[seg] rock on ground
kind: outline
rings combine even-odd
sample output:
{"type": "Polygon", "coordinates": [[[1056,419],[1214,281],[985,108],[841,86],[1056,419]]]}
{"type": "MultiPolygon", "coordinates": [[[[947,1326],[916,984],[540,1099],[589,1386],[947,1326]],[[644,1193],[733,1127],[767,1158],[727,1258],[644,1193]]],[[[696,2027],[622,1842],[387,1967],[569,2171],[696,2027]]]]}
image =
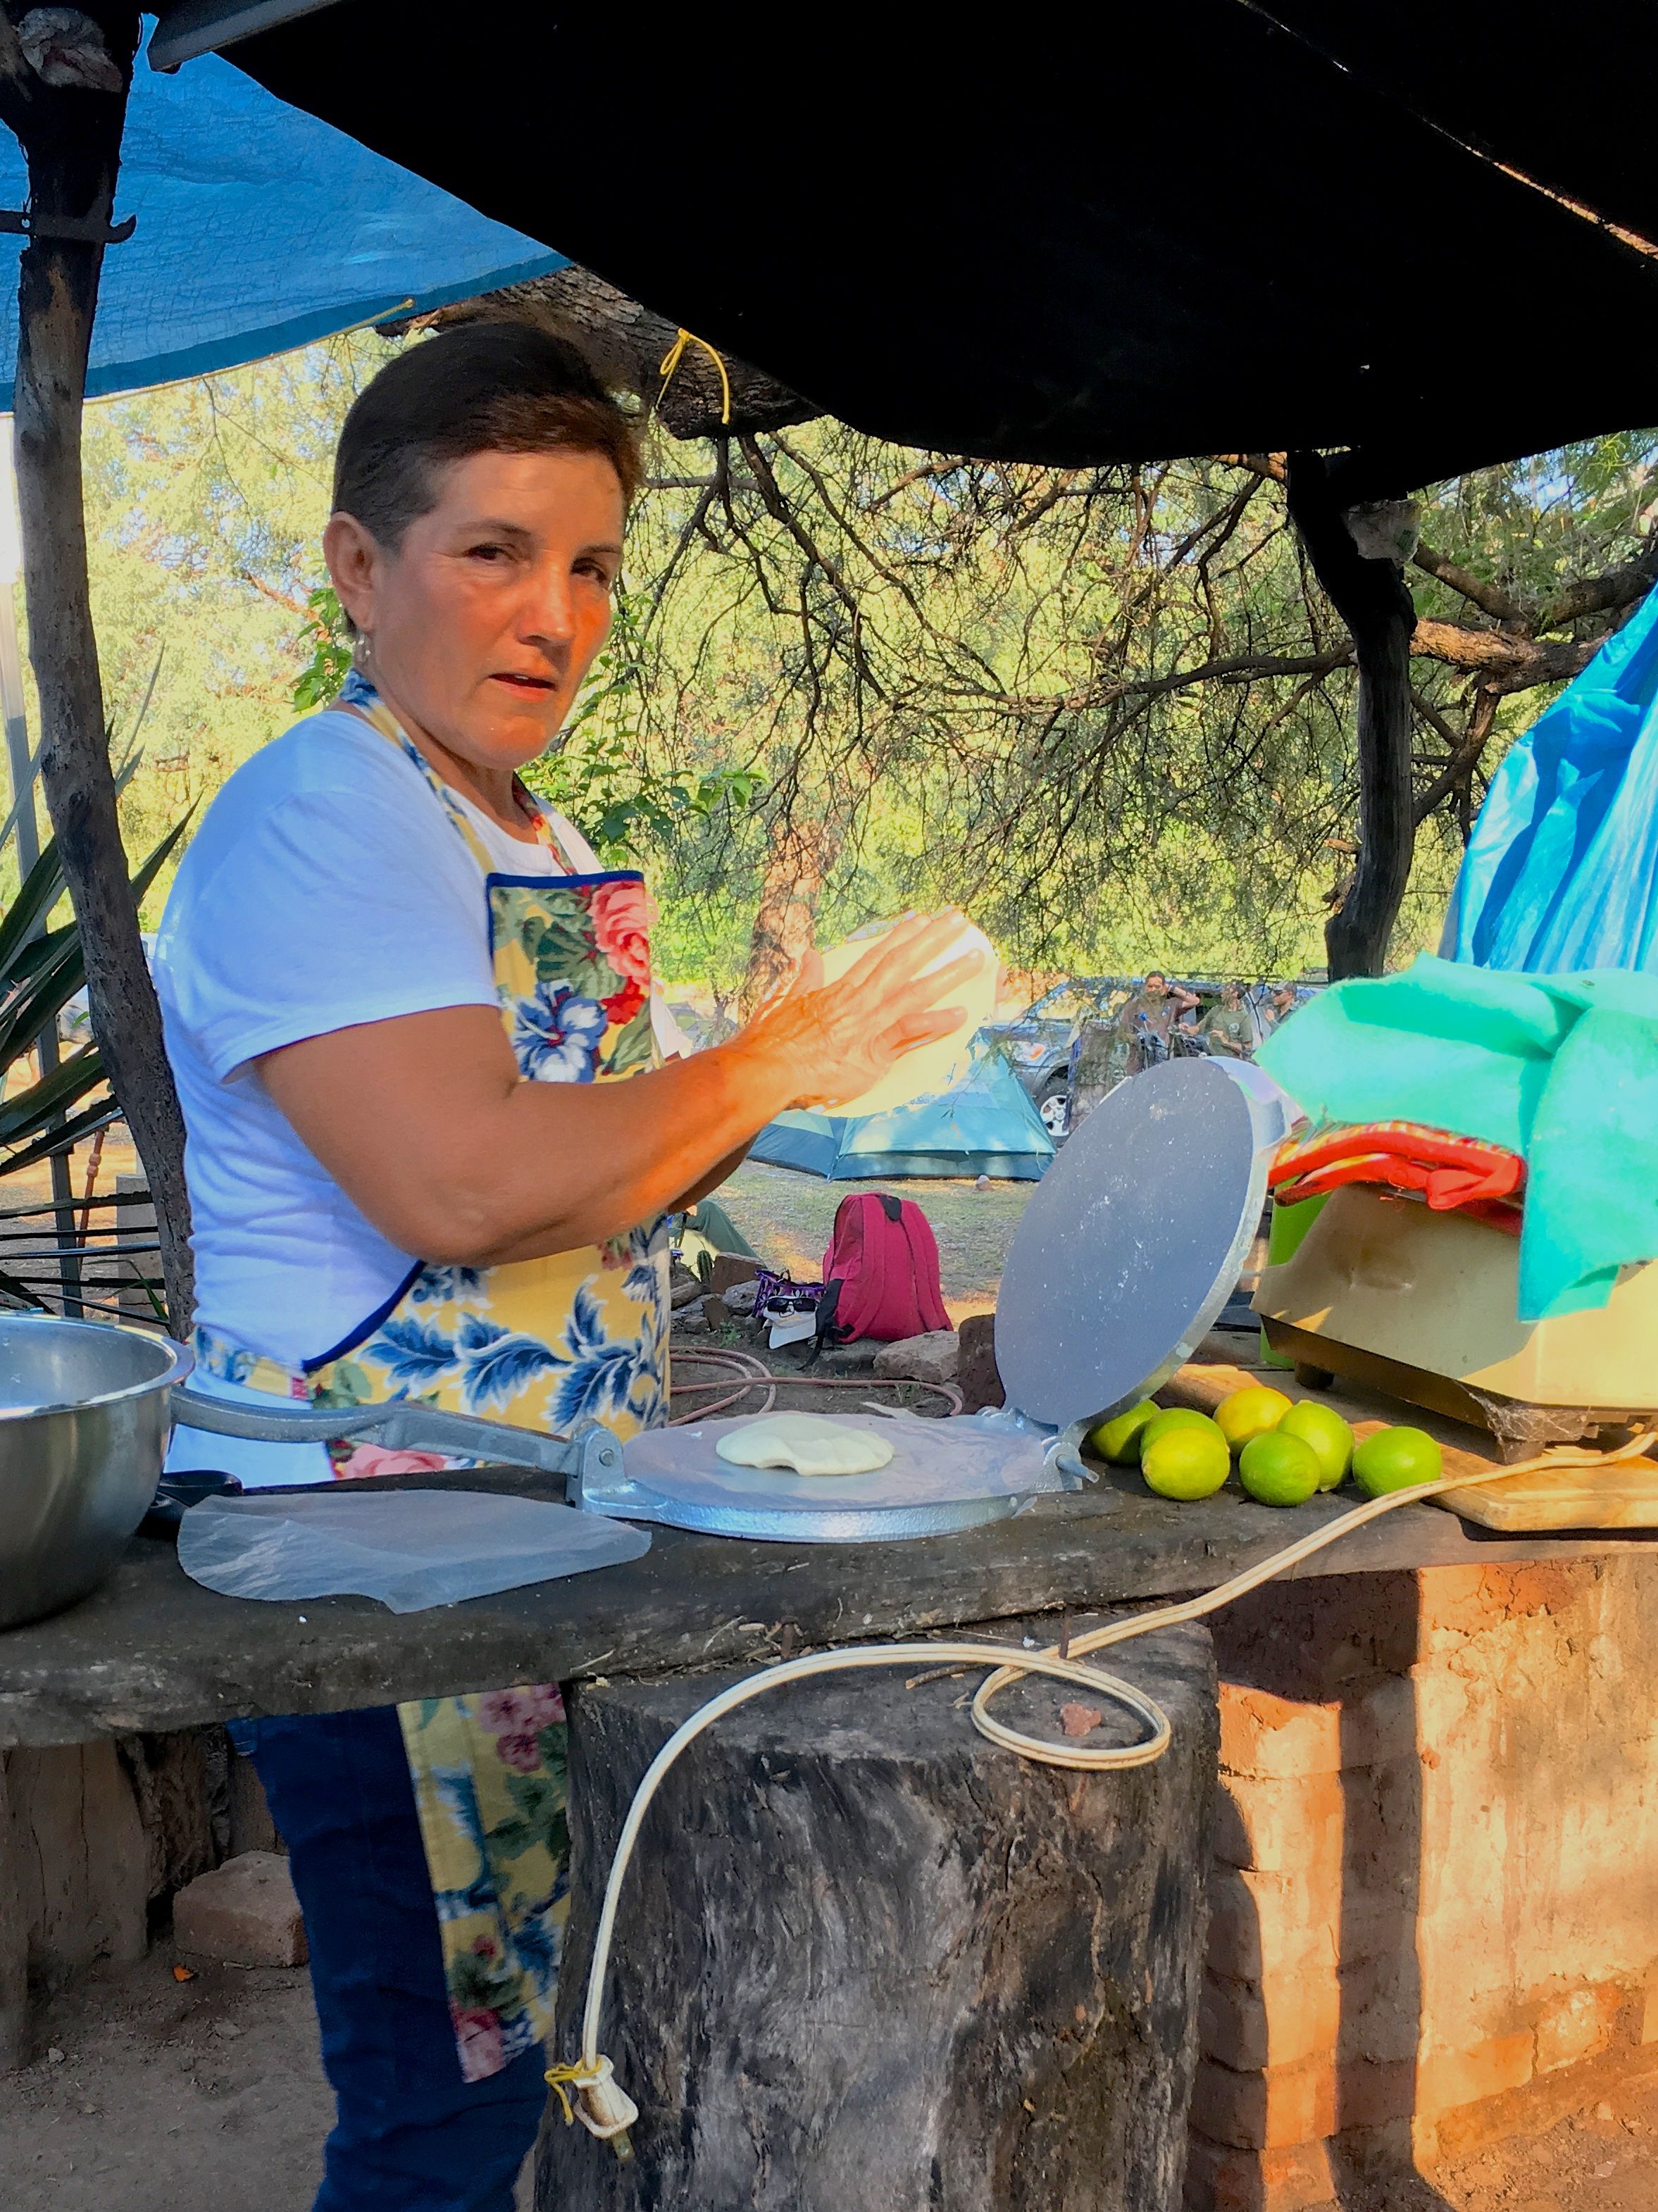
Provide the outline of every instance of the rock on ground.
{"type": "Polygon", "coordinates": [[[955,1329],[929,1332],[885,1345],[875,1354],[874,1370],[878,1378],[891,1380],[910,1379],[925,1382],[947,1382],[954,1380],[957,1372],[958,1341],[955,1329]]]}
{"type": "Polygon", "coordinates": [[[248,1851],[196,1878],[178,1893],[173,1905],[174,1934],[180,1951],[244,1966],[289,1967],[303,1964],[307,1955],[305,1932],[286,1857],[275,1852],[248,1851]]]}

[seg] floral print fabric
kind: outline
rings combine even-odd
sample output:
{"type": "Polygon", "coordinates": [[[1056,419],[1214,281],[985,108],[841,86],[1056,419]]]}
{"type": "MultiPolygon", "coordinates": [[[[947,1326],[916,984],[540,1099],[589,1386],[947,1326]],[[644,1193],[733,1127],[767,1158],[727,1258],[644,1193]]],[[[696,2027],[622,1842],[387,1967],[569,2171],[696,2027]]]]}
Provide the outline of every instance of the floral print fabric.
{"type": "MultiPolygon", "coordinates": [[[[299,1377],[263,1357],[212,1342],[206,1364],[228,1379],[337,1407],[406,1400],[562,1435],[592,1419],[624,1438],[665,1419],[668,1389],[667,1225],[665,1219],[599,1246],[494,1268],[421,1265],[391,1307],[299,1377]]],[[[544,1684],[401,1705],[399,1714],[434,1893],[461,2073],[470,2081],[494,2074],[549,2034],[568,1900],[565,1725],[557,1687],[544,1684]]],[[[649,1009],[651,906],[642,878],[632,872],[502,877],[432,770],[361,678],[354,676],[340,696],[413,759],[485,872],[491,950],[501,1010],[520,1072],[527,1080],[580,1083],[623,1079],[657,1064],[649,1009]]],[[[433,1456],[342,1446],[336,1473],[416,1471],[433,1456]]],[[[550,825],[537,817],[537,836],[557,851],[550,825]]]]}

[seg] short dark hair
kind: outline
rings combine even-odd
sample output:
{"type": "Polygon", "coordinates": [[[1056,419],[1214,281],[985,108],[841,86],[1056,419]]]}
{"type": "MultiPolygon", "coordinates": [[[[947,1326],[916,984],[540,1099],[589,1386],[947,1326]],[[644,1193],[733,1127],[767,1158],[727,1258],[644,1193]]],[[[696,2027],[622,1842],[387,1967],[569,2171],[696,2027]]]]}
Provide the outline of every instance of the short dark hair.
{"type": "Polygon", "coordinates": [[[355,517],[380,544],[395,550],[408,526],[437,503],[436,471],[442,465],[483,453],[584,452],[601,454],[613,464],[627,505],[638,491],[643,467],[635,427],[577,348],[546,329],[502,319],[466,324],[410,346],[384,366],[355,400],[345,418],[337,449],[332,506],[355,517]]]}

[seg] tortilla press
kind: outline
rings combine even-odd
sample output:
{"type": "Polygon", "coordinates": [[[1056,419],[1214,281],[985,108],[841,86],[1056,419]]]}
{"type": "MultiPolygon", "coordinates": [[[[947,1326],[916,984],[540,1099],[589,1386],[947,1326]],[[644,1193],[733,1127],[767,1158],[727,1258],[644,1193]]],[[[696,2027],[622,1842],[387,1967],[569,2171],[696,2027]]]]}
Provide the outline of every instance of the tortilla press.
{"type": "Polygon", "coordinates": [[[1042,1492],[1074,1489],[1093,1478],[1075,1455],[1084,1427],[1151,1393],[1190,1356],[1233,1293],[1263,1211],[1268,1158],[1289,1126],[1284,1096],[1260,1070],[1212,1060],[1180,1060],[1151,1069],[1119,1086],[1086,1118],[1056,1157],[1027,1206],[1005,1265],[996,1322],[996,1356],[1008,1403],[997,1412],[942,1420],[864,1414],[836,1418],[879,1431],[894,1447],[890,1464],[864,1476],[813,1477],[730,1466],[717,1457],[719,1436],[744,1422],[714,1420],[644,1432],[623,1445],[620,1465],[582,1467],[568,1493],[592,1511],[752,1539],[801,1541],[872,1541],[950,1534],[1013,1515],[1042,1492]]]}

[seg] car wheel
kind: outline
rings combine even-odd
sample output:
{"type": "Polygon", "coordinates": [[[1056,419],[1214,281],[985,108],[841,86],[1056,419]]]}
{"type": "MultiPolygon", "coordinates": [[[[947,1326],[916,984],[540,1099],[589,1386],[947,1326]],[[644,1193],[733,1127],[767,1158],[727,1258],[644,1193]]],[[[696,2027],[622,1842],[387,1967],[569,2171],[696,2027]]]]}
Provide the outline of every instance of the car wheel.
{"type": "Polygon", "coordinates": [[[1068,1116],[1068,1085],[1060,1083],[1045,1091],[1038,1103],[1039,1117],[1050,1137],[1056,1142],[1065,1135],[1068,1116]]]}

